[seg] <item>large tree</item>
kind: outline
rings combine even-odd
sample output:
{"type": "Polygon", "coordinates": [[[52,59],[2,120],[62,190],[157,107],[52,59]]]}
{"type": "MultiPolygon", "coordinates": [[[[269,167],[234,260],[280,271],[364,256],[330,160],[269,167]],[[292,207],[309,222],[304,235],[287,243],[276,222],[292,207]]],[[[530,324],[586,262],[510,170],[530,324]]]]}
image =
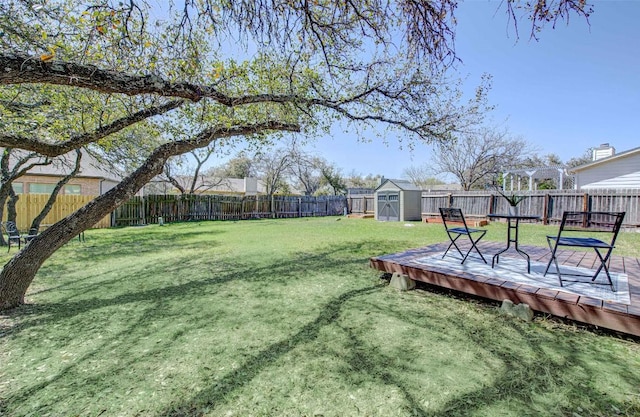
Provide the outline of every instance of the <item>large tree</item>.
{"type": "Polygon", "coordinates": [[[488,184],[493,184],[495,180],[504,169],[519,166],[525,157],[532,153],[532,147],[524,139],[512,137],[507,130],[494,128],[483,128],[478,131],[459,136],[452,141],[438,143],[435,147],[431,162],[434,170],[438,173],[446,173],[451,174],[457,178],[463,190],[482,189],[488,184]]]}
{"type": "Polygon", "coordinates": [[[322,169],[328,164],[325,160],[319,157],[314,156],[303,148],[303,145],[294,138],[287,144],[289,161],[288,168],[288,175],[289,179],[297,190],[307,195],[314,195],[320,189],[322,181],[322,169]]]}
{"type": "Polygon", "coordinates": [[[261,180],[265,187],[265,195],[272,196],[276,193],[286,193],[289,189],[288,177],[293,163],[293,152],[287,148],[278,148],[270,151],[263,151],[256,154],[253,159],[254,160],[257,173],[257,177],[261,180]]]}
{"type": "Polygon", "coordinates": [[[313,195],[320,190],[323,182],[323,171],[328,164],[323,158],[313,156],[302,150],[298,149],[291,154],[292,159],[290,168],[291,172],[291,176],[295,187],[306,195],[313,195]]]}
{"type": "Polygon", "coordinates": [[[340,169],[335,166],[331,164],[326,164],[322,169],[322,179],[321,184],[326,186],[330,188],[333,195],[342,195],[347,194],[347,190],[348,186],[346,180],[343,175],[340,169]]]}
{"type": "Polygon", "coordinates": [[[255,177],[257,174],[255,165],[255,161],[251,158],[243,151],[223,164],[222,166],[212,170],[215,175],[226,178],[238,178],[255,177]]]}
{"type": "Polygon", "coordinates": [[[403,170],[402,176],[407,179],[412,183],[417,186],[422,188],[423,190],[427,190],[436,185],[443,185],[446,183],[439,179],[434,177],[432,171],[429,167],[423,166],[409,166],[403,170]]]}
{"type": "Polygon", "coordinates": [[[215,152],[215,144],[199,149],[191,151],[186,155],[182,155],[171,158],[166,162],[161,178],[165,181],[171,184],[182,194],[188,194],[203,193],[223,183],[225,179],[209,173],[202,169],[204,165],[215,152]]]}
{"type": "MultiPolygon", "coordinates": [[[[123,133],[136,114],[140,121],[169,112],[205,115],[201,120],[185,118],[187,136],[166,140],[145,155],[142,164],[113,189],[44,231],[5,265],[0,274],[0,310],[19,305],[40,266],[57,249],[134,195],[144,184],[161,172],[168,158],[201,148],[224,138],[245,137],[250,141],[262,141],[281,132],[325,132],[337,117],[357,125],[385,126],[404,130],[411,138],[428,142],[447,141],[455,131],[467,129],[483,113],[486,85],[481,84],[472,101],[462,105],[460,91],[441,72],[456,60],[453,48],[455,1],[395,1],[375,0],[366,2],[241,0],[230,2],[188,0],[160,13],[151,13],[146,2],[99,0],[80,2],[62,0],[37,4],[29,0],[11,0],[0,3],[0,86],[19,90],[30,87],[45,100],[55,89],[58,112],[55,125],[35,131],[21,130],[20,123],[0,133],[0,145],[55,157],[87,145],[119,147],[127,137],[123,133]],[[78,121],[75,102],[66,98],[85,93],[94,103],[85,109],[92,115],[78,121]],[[241,40],[231,46],[229,39],[241,40]]],[[[589,12],[581,0],[542,1],[522,3],[531,18],[533,28],[573,11],[586,16],[589,12]]],[[[507,1],[507,10],[516,12],[513,1],[507,1]]]]}

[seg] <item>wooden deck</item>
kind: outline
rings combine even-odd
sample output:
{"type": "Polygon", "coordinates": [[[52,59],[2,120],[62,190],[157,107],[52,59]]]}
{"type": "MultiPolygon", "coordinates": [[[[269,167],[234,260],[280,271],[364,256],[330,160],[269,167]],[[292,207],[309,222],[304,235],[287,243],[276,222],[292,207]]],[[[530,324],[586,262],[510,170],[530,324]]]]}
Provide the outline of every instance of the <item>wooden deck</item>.
{"type": "MultiPolygon", "coordinates": [[[[383,272],[403,274],[414,280],[494,300],[508,299],[516,303],[527,303],[533,310],[634,335],[640,337],[640,261],[635,258],[611,255],[610,272],[627,273],[629,284],[630,305],[610,302],[552,289],[511,282],[507,279],[475,275],[467,272],[420,265],[410,261],[438,253],[443,253],[449,243],[441,243],[434,245],[410,250],[401,253],[370,258],[370,266],[383,272]]],[[[559,252],[559,259],[562,265],[594,268],[597,256],[592,252],[576,252],[566,250],[559,252]]],[[[530,255],[532,261],[547,263],[551,254],[548,248],[529,246],[519,246],[530,255]]],[[[504,248],[505,242],[480,242],[480,250],[491,265],[491,256],[504,248]]],[[[500,257],[520,257],[515,251],[511,250],[500,257]]]]}

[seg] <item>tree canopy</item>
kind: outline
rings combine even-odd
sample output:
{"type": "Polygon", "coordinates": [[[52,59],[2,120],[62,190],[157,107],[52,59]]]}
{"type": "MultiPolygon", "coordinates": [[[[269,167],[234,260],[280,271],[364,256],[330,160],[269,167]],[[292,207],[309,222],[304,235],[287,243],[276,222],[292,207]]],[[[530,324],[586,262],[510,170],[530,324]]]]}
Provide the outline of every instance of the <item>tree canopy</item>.
{"type": "MultiPolygon", "coordinates": [[[[3,115],[0,145],[54,157],[82,147],[106,151],[131,145],[133,139],[146,139],[128,133],[134,128],[153,138],[145,142],[138,166],[116,187],[43,232],[6,264],[0,274],[0,310],[22,304],[25,292],[39,267],[55,250],[125,201],[163,169],[168,158],[198,149],[220,140],[241,137],[250,141],[269,144],[276,140],[279,132],[300,132],[310,135],[326,132],[335,120],[344,119],[355,128],[368,125],[404,131],[408,141],[443,143],[478,122],[486,110],[487,79],[480,80],[476,93],[466,102],[457,82],[446,72],[456,61],[454,45],[456,0],[372,0],[367,2],[242,0],[231,2],[186,0],[155,7],[143,0],[48,1],[12,0],[0,3],[0,109],[3,115]],[[181,135],[166,135],[168,122],[180,127],[181,135]],[[14,118],[4,118],[11,111],[14,118]]],[[[572,13],[588,17],[590,9],[582,0],[566,0],[523,2],[508,0],[505,7],[510,16],[529,16],[533,35],[546,23],[566,18],[572,13]]]]}

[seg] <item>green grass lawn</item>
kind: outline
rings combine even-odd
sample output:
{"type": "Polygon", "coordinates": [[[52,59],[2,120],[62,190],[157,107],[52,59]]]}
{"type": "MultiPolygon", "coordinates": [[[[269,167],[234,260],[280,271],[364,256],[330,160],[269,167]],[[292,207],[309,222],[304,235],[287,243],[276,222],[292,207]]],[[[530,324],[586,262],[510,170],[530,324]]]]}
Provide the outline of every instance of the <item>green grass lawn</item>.
{"type": "MultiPolygon", "coordinates": [[[[438,292],[419,290],[401,294],[385,285],[378,272],[368,268],[368,258],[447,240],[442,225],[390,223],[332,217],[328,218],[191,223],[89,231],[84,244],[72,240],[42,267],[28,295],[28,304],[0,318],[0,416],[524,416],[640,416],[640,342],[540,316],[529,324],[500,314],[495,304],[438,292]]],[[[524,225],[521,231],[522,243],[544,245],[544,236],[558,228],[524,225]]],[[[640,233],[622,233],[616,253],[639,257],[640,233]]],[[[504,241],[506,230],[503,224],[491,224],[486,239],[504,241]]]]}

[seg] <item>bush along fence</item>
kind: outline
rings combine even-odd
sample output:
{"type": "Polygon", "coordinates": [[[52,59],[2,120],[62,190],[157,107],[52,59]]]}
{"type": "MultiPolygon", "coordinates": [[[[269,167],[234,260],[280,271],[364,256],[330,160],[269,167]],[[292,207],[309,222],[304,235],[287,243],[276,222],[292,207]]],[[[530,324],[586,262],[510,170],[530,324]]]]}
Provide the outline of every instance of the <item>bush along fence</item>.
{"type": "Polygon", "coordinates": [[[112,226],[132,226],[159,223],[159,217],[164,222],[175,222],[209,220],[237,220],[267,218],[284,218],[343,215],[347,206],[345,196],[238,196],[216,195],[149,195],[142,197],[134,197],[115,210],[112,214],[112,226]]]}
{"type": "MultiPolygon", "coordinates": [[[[640,189],[629,189],[623,190],[603,189],[586,191],[564,190],[515,191],[515,194],[528,196],[518,205],[520,214],[540,216],[544,224],[560,222],[564,211],[625,211],[624,225],[628,227],[640,227],[640,189]]],[[[508,202],[496,192],[484,191],[456,191],[454,192],[423,192],[421,202],[422,218],[439,217],[439,207],[452,207],[461,208],[465,216],[478,217],[485,217],[489,214],[502,213],[508,212],[508,202]]],[[[355,195],[348,198],[350,212],[362,214],[374,214],[374,195],[355,195]]]]}

